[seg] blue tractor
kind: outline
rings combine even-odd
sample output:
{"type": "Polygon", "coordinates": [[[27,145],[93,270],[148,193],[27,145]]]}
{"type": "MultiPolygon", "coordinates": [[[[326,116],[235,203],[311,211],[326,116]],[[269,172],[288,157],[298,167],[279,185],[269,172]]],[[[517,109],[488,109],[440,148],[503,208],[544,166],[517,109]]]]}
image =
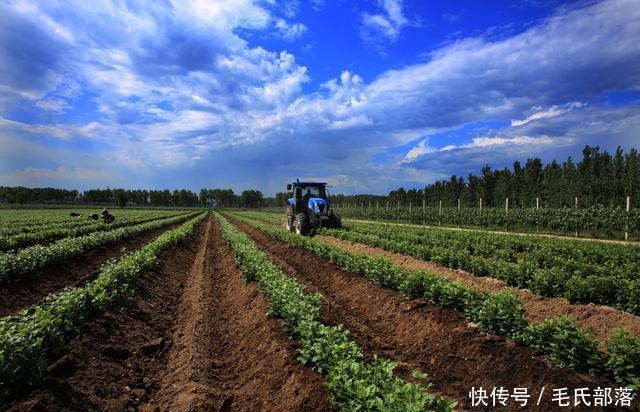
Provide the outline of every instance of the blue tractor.
{"type": "Polygon", "coordinates": [[[285,224],[288,230],[304,236],[309,235],[313,229],[322,227],[337,228],[342,228],[341,218],[331,209],[327,194],[326,188],[327,184],[320,182],[303,182],[297,181],[287,185],[287,190],[293,193],[293,197],[288,200],[288,205],[285,218],[285,224]]]}

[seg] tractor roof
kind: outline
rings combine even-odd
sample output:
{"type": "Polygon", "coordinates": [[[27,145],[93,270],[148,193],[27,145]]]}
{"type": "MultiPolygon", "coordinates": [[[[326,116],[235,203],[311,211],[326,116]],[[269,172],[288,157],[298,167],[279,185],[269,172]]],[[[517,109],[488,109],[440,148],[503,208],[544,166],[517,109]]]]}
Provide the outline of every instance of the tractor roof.
{"type": "Polygon", "coordinates": [[[325,182],[292,182],[291,186],[309,186],[314,187],[325,186],[328,184],[325,182]]]}

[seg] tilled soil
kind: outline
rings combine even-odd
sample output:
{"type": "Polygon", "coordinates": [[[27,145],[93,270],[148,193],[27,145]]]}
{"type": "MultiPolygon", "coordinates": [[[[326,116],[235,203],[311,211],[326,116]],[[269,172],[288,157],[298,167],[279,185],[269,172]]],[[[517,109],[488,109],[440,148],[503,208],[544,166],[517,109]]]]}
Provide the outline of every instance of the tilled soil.
{"type": "MultiPolygon", "coordinates": [[[[612,330],[620,326],[634,336],[640,336],[640,317],[606,306],[590,304],[571,304],[567,299],[546,297],[534,293],[528,289],[514,289],[523,300],[525,304],[527,320],[532,323],[537,323],[554,316],[567,315],[576,321],[579,326],[586,329],[591,329],[595,338],[603,344],[612,330]]],[[[477,277],[467,272],[443,267],[433,263],[419,260],[409,256],[387,251],[381,248],[346,241],[328,236],[316,236],[317,239],[336,245],[346,250],[357,253],[362,253],[372,256],[383,256],[398,265],[403,266],[413,271],[426,270],[435,272],[449,279],[459,281],[465,284],[474,286],[478,289],[489,292],[496,292],[507,287],[506,283],[498,279],[487,277],[477,277]]]]}
{"type": "Polygon", "coordinates": [[[44,269],[22,276],[14,282],[0,284],[0,317],[14,314],[21,310],[36,304],[49,294],[57,292],[67,287],[75,287],[80,286],[94,279],[99,275],[101,266],[109,259],[117,258],[128,252],[139,248],[164,232],[176,227],[182,223],[176,223],[167,226],[133,236],[116,243],[93,249],[69,260],[50,265],[44,269]]]}
{"type": "Polygon", "coordinates": [[[241,272],[234,265],[231,250],[221,239],[217,222],[210,216],[196,230],[189,242],[162,253],[157,269],[141,278],[138,294],[129,306],[116,308],[89,322],[83,327],[80,335],[67,344],[64,354],[50,366],[50,376],[44,384],[1,408],[8,411],[129,410],[175,411],[200,410],[227,411],[330,411],[327,390],[321,375],[297,362],[295,344],[287,338],[279,320],[267,317],[268,304],[255,284],[244,284],[241,272]]]}
{"type": "MultiPolygon", "coordinates": [[[[337,265],[299,248],[279,241],[240,222],[233,221],[236,226],[247,233],[287,272],[306,285],[310,292],[320,291],[324,296],[322,311],[323,319],[330,324],[344,324],[351,332],[351,336],[364,350],[367,356],[380,355],[399,363],[398,374],[406,376],[412,370],[417,369],[426,372],[437,391],[459,401],[462,408],[469,409],[468,394],[472,387],[489,389],[502,386],[506,388],[527,387],[532,401],[524,410],[570,410],[551,402],[552,388],[558,388],[611,387],[616,385],[605,379],[586,376],[571,370],[559,368],[551,364],[546,357],[529,347],[513,343],[499,337],[481,333],[466,321],[460,312],[440,308],[423,300],[408,301],[398,292],[379,287],[360,276],[340,269],[337,265]],[[539,406],[535,404],[544,386],[544,394],[539,406]]],[[[513,402],[502,410],[519,410],[513,402]]],[[[486,410],[497,410],[493,406],[486,410]]]]}
{"type": "Polygon", "coordinates": [[[62,357],[51,365],[49,377],[42,386],[7,405],[8,411],[68,411],[93,410],[120,411],[136,407],[148,401],[159,388],[159,375],[164,371],[168,350],[172,347],[171,335],[178,304],[185,282],[185,276],[189,271],[204,233],[205,225],[200,223],[189,241],[178,247],[162,252],[156,269],[142,277],[136,297],[128,306],[117,307],[90,321],[82,327],[81,333],[67,344],[62,357]]]}
{"type": "Polygon", "coordinates": [[[170,351],[160,390],[149,405],[157,410],[190,411],[200,410],[241,411],[330,411],[327,390],[321,375],[297,362],[295,345],[285,335],[280,321],[267,317],[268,303],[255,284],[244,284],[242,272],[234,266],[232,252],[221,237],[217,221],[211,220],[207,228],[209,245],[198,252],[185,287],[176,320],[177,326],[173,332],[174,345],[170,351]]]}

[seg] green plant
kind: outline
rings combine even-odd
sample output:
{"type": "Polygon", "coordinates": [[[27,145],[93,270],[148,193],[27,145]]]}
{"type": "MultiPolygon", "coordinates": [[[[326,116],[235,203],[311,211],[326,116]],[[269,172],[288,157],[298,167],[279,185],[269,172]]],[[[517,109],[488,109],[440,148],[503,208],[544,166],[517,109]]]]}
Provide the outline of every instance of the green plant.
{"type": "Polygon", "coordinates": [[[533,346],[548,353],[551,359],[560,366],[587,371],[591,374],[602,373],[605,363],[605,355],[598,348],[598,343],[584,330],[578,327],[575,321],[565,316],[561,316],[548,319],[538,324],[530,325],[523,331],[523,340],[533,346]]]}
{"type": "Polygon", "coordinates": [[[512,290],[508,289],[504,289],[497,293],[488,295],[485,299],[479,302],[475,308],[469,311],[471,317],[474,321],[478,322],[483,330],[502,336],[518,339],[527,325],[523,303],[519,296],[512,290]]]}
{"type": "MultiPolygon", "coordinates": [[[[289,335],[300,343],[299,359],[302,363],[311,365],[326,376],[332,404],[342,411],[422,411],[426,410],[451,411],[456,403],[429,393],[429,386],[405,381],[393,375],[395,364],[387,360],[375,358],[371,363],[365,361],[359,346],[348,338],[348,332],[342,325],[328,326],[321,323],[320,310],[322,296],[318,294],[305,294],[303,286],[288,276],[272,263],[266,254],[259,250],[248,236],[238,231],[221,216],[216,215],[220,223],[223,237],[228,241],[242,270],[250,273],[245,279],[255,279],[269,300],[270,313],[281,319],[289,335]]],[[[379,267],[368,272],[372,279],[387,279],[379,267]]],[[[333,249],[315,244],[317,253],[329,253],[333,249]]],[[[346,264],[358,265],[363,262],[346,260],[341,261],[346,264]]]]}

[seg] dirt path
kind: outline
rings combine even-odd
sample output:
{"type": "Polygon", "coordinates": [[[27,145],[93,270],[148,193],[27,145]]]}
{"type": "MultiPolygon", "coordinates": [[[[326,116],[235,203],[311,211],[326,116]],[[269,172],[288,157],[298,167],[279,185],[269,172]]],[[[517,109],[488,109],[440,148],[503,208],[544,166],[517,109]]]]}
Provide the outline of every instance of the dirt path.
{"type": "Polygon", "coordinates": [[[62,357],[51,366],[49,378],[43,385],[0,409],[10,411],[129,410],[164,411],[208,410],[219,411],[331,411],[326,386],[321,375],[296,361],[296,345],[288,339],[279,320],[267,317],[268,304],[255,284],[244,284],[241,273],[234,265],[231,251],[223,241],[213,216],[209,216],[184,245],[162,253],[157,269],[142,278],[138,294],[130,306],[113,309],[84,326],[80,335],[69,343],[62,357]]]}
{"type": "MultiPolygon", "coordinates": [[[[527,289],[515,289],[525,303],[528,322],[537,323],[553,316],[568,315],[584,328],[591,328],[596,339],[603,343],[614,328],[622,327],[635,336],[640,336],[640,317],[616,309],[611,307],[591,304],[571,304],[567,299],[546,297],[538,295],[527,289]]],[[[394,263],[405,267],[413,271],[424,270],[436,272],[449,279],[456,280],[468,285],[472,285],[487,292],[496,292],[506,287],[506,283],[500,280],[488,277],[477,277],[465,271],[446,268],[433,263],[419,260],[409,256],[387,251],[383,249],[358,243],[354,243],[328,236],[316,236],[315,238],[338,246],[344,249],[357,253],[362,253],[372,256],[382,256],[390,260],[394,263]]]]}
{"type": "MultiPolygon", "coordinates": [[[[422,300],[408,301],[397,292],[379,287],[360,276],[344,271],[329,261],[319,258],[304,250],[279,241],[236,220],[235,225],[250,235],[283,269],[306,285],[309,291],[320,291],[325,297],[322,310],[324,320],[332,324],[343,323],[351,332],[351,336],[364,350],[367,356],[379,354],[399,363],[401,376],[416,368],[426,372],[438,391],[454,399],[460,400],[463,408],[468,408],[468,392],[473,387],[527,387],[532,398],[537,399],[543,385],[548,396],[552,388],[611,387],[612,383],[604,379],[586,376],[550,365],[546,358],[531,348],[480,333],[468,324],[460,312],[442,309],[422,300]]],[[[568,410],[550,402],[551,396],[543,397],[540,407],[529,404],[526,410],[568,410]]],[[[517,410],[513,404],[505,410],[517,410]]]]}
{"type": "Polygon", "coordinates": [[[158,266],[140,280],[137,296],[130,305],[115,308],[84,325],[80,335],[68,343],[61,358],[50,366],[49,378],[43,385],[6,406],[9,411],[49,411],[92,410],[119,411],[136,408],[148,401],[159,388],[159,376],[165,367],[168,349],[173,345],[170,338],[179,301],[185,282],[185,274],[188,273],[197,251],[197,247],[204,233],[204,225],[200,224],[190,239],[180,246],[161,253],[158,266]]]}
{"type": "Polygon", "coordinates": [[[499,231],[484,229],[460,228],[445,226],[422,225],[414,224],[389,222],[387,221],[375,221],[344,218],[345,223],[349,221],[356,222],[378,224],[383,224],[422,228],[427,228],[460,231],[483,232],[494,234],[498,234],[522,236],[545,237],[556,238],[571,241],[581,241],[619,244],[640,246],[640,242],[636,241],[630,241],[607,239],[599,239],[579,237],[578,238],[574,237],[550,234],[538,233],[531,233],[513,232],[499,231]]]}
{"type": "Polygon", "coordinates": [[[177,223],[140,234],[125,239],[116,243],[94,249],[66,261],[50,265],[44,269],[23,276],[14,283],[0,284],[0,316],[7,316],[38,303],[45,297],[66,287],[77,287],[96,278],[100,272],[100,267],[109,259],[120,257],[125,253],[139,248],[155,238],[165,231],[176,227],[182,223],[177,223]]]}
{"type": "Polygon", "coordinates": [[[328,395],[322,376],[297,362],[294,344],[285,335],[280,322],[265,315],[268,309],[266,300],[255,284],[245,284],[240,271],[234,266],[231,252],[221,237],[217,221],[209,219],[205,240],[197,254],[186,284],[177,315],[173,338],[175,343],[170,352],[160,390],[151,402],[151,406],[163,410],[179,411],[202,410],[215,410],[270,411],[329,410],[328,395]]]}

